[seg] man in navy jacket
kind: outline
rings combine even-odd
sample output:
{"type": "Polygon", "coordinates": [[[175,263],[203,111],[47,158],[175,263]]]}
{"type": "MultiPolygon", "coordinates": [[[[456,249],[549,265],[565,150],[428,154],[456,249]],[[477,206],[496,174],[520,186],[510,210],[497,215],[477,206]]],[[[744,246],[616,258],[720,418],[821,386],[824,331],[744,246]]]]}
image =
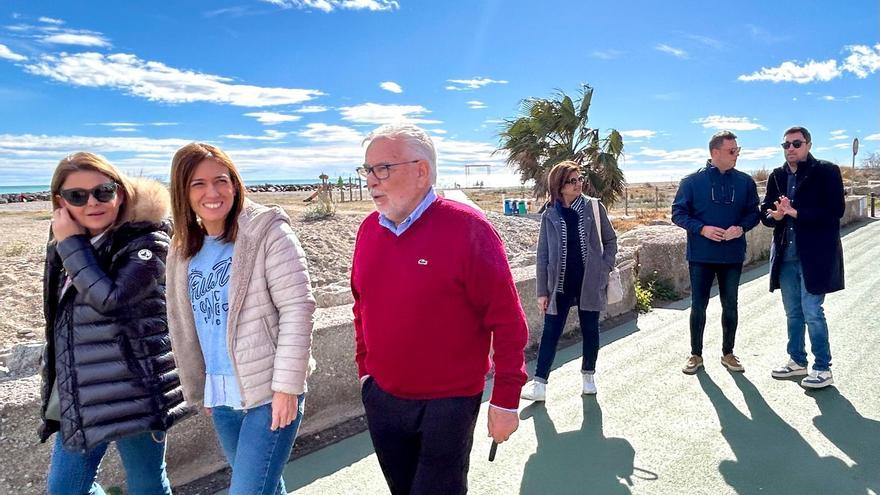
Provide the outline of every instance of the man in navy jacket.
{"type": "Polygon", "coordinates": [[[733,352],[738,316],[737,300],[739,283],[746,250],[745,233],[759,223],[758,198],[756,184],[750,175],[734,169],[741,148],[737,146],[736,135],[729,131],[722,131],[713,135],[709,143],[710,158],[706,166],[682,179],[672,207],[672,219],[675,224],[687,230],[687,257],[689,264],[692,303],[690,317],[691,355],[682,370],[685,374],[695,374],[703,365],[702,350],[707,308],[712,284],[717,276],[722,309],[721,325],[723,332],[722,355],[721,362],[728,370],[741,372],[745,369],[733,352]]]}
{"type": "Polygon", "coordinates": [[[788,340],[787,351],[790,358],[786,364],[772,370],[772,377],[779,378],[808,375],[800,383],[806,388],[822,388],[832,384],[831,359],[827,324],[822,306],[825,294],[844,289],[844,267],[839,223],[845,209],[844,190],[839,167],[829,162],[815,159],[811,153],[811,134],[804,127],[791,127],[783,133],[786,164],[773,170],[768,179],[767,190],[761,208],[763,224],[774,228],[771,256],[770,291],[780,288],[787,319],[788,340]],[[811,373],[807,373],[807,355],[805,349],[805,325],[808,330],[815,360],[811,373]]]}

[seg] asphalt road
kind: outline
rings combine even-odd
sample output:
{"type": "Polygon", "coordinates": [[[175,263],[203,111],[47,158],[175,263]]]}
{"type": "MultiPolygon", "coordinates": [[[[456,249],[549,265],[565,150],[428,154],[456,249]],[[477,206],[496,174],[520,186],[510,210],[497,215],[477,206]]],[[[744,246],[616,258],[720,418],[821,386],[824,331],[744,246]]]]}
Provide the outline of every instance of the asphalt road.
{"type": "MultiPolygon", "coordinates": [[[[710,303],[705,340],[705,370],[692,377],[679,371],[688,356],[688,300],[640,316],[637,320],[603,332],[597,372],[598,397],[580,396],[579,344],[560,351],[550,381],[547,404],[521,403],[521,426],[509,442],[500,445],[495,463],[487,461],[490,444],[486,431],[486,402],[481,411],[471,460],[470,493],[479,494],[818,494],[880,494],[880,258],[880,222],[874,220],[846,229],[844,240],[847,289],[825,298],[836,386],[818,391],[806,391],[795,381],[771,379],[770,369],[785,362],[785,321],[779,292],[769,293],[766,263],[745,273],[739,294],[739,326],[736,349],[746,369],[742,374],[727,372],[720,363],[720,304],[715,296],[710,303]]],[[[388,493],[368,436],[364,433],[292,462],[284,471],[290,492],[312,495],[388,493]]]]}

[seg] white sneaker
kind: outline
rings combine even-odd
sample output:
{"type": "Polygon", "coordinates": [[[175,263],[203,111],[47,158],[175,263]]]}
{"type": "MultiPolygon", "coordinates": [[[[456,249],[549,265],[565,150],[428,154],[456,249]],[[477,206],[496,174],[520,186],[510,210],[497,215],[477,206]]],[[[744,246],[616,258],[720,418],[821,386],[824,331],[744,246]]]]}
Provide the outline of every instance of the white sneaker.
{"type": "Polygon", "coordinates": [[[787,378],[795,376],[804,376],[808,374],[808,371],[806,367],[800,365],[792,360],[789,360],[785,365],[775,368],[771,372],[771,376],[774,378],[787,378]]]}
{"type": "Polygon", "coordinates": [[[521,398],[534,401],[545,401],[546,395],[546,388],[547,384],[532,380],[523,387],[521,394],[521,398]]]}
{"type": "Polygon", "coordinates": [[[832,385],[834,383],[832,373],[830,370],[826,371],[819,371],[813,370],[801,382],[801,386],[808,388],[818,389],[832,385]]]}
{"type": "Polygon", "coordinates": [[[595,374],[591,374],[583,373],[583,386],[582,395],[593,395],[597,394],[597,389],[595,381],[595,374]]]}

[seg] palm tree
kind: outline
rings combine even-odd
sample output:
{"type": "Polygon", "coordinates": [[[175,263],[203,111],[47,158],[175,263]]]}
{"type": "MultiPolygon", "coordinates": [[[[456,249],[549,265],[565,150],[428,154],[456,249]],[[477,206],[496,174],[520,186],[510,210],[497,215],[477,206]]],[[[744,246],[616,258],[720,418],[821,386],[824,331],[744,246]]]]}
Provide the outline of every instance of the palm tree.
{"type": "Polygon", "coordinates": [[[518,170],[522,183],[533,179],[535,183],[534,192],[537,199],[547,194],[546,176],[553,165],[565,160],[571,160],[580,164],[586,178],[585,189],[588,194],[599,197],[607,205],[613,204],[623,193],[625,182],[622,170],[618,167],[618,161],[623,149],[623,140],[619,132],[613,128],[605,137],[600,137],[599,129],[588,127],[588,113],[594,88],[585,84],[580,88],[580,99],[576,102],[562,91],[557,91],[553,98],[528,98],[521,102],[521,117],[505,121],[504,128],[499,134],[501,143],[497,151],[507,151],[507,164],[518,170]]]}

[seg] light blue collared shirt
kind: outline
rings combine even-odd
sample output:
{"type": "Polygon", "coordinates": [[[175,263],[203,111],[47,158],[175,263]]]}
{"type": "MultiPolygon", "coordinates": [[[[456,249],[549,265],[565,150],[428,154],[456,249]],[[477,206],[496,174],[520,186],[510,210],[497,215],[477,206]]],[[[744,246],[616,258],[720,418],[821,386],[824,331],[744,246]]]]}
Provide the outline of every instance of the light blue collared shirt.
{"type": "Polygon", "coordinates": [[[379,218],[380,225],[388,229],[398,237],[404,233],[427,209],[437,198],[437,196],[432,186],[425,197],[410,215],[397,225],[380,213],[379,218]]]}

